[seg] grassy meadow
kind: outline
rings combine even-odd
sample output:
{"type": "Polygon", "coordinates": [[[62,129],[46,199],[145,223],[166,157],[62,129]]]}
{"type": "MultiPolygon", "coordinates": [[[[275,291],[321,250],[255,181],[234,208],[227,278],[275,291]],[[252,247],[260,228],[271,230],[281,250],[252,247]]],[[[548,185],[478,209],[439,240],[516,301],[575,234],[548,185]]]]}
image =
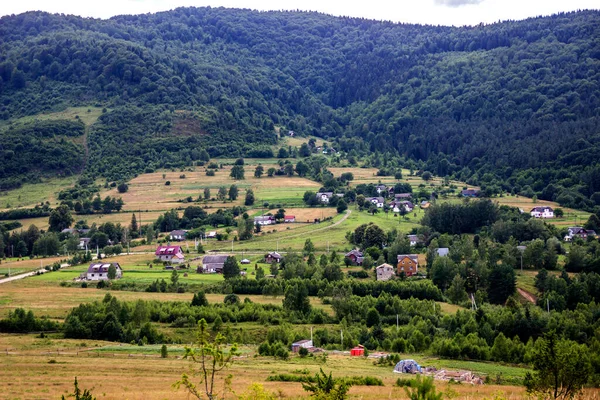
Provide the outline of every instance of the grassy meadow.
{"type": "MultiPolygon", "coordinates": [[[[188,397],[183,390],[176,391],[170,386],[185,372],[189,372],[190,362],[181,358],[182,345],[170,345],[168,359],[159,358],[159,346],[143,346],[117,345],[113,343],[37,337],[33,335],[18,336],[2,334],[0,340],[0,378],[10,399],[55,399],[72,391],[72,381],[76,375],[81,388],[91,388],[94,395],[99,398],[116,399],[184,399],[188,397]]],[[[350,391],[350,398],[361,399],[379,399],[384,398],[407,399],[404,389],[393,386],[398,378],[410,378],[411,376],[395,374],[392,366],[375,366],[373,359],[343,355],[330,355],[325,362],[320,358],[304,358],[294,357],[289,361],[276,360],[270,357],[254,357],[254,349],[242,347],[242,354],[227,372],[233,375],[231,387],[235,394],[240,395],[253,383],[260,383],[269,391],[276,393],[278,397],[293,399],[307,397],[300,383],[284,382],[266,382],[267,376],[279,374],[315,374],[320,368],[336,377],[347,376],[373,376],[382,379],[384,387],[353,386],[350,391]]],[[[522,377],[527,369],[484,363],[451,361],[408,355],[424,365],[440,368],[467,369],[505,381],[522,377]]],[[[470,399],[493,398],[496,393],[503,393],[506,399],[521,399],[524,395],[523,387],[490,385],[476,386],[465,384],[447,384],[438,382],[438,390],[454,393],[455,398],[470,399]]],[[[217,384],[222,389],[222,374],[217,384]]],[[[235,398],[230,392],[225,398],[235,398]]]]}

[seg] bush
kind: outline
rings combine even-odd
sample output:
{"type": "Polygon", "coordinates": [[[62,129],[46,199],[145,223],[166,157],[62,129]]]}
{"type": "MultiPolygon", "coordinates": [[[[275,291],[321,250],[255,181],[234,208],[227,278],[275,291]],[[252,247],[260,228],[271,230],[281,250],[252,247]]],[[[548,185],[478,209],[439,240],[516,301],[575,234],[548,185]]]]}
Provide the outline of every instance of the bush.
{"type": "Polygon", "coordinates": [[[303,347],[302,346],[299,350],[298,355],[299,353],[300,357],[304,358],[304,357],[308,356],[309,353],[307,349],[303,347]]]}

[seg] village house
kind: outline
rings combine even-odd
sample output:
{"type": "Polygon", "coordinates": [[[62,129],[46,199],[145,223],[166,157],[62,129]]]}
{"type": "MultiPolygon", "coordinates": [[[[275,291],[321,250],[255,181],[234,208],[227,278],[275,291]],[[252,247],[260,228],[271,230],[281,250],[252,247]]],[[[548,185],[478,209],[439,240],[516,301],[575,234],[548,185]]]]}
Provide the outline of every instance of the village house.
{"type": "Polygon", "coordinates": [[[406,254],[402,255],[397,255],[397,274],[405,273],[403,274],[408,277],[413,275],[418,272],[418,254],[406,254]]]}
{"type": "Polygon", "coordinates": [[[430,203],[426,201],[422,201],[420,204],[420,208],[425,209],[429,208],[430,207],[430,203]]]}
{"type": "Polygon", "coordinates": [[[386,185],[382,184],[378,184],[376,187],[377,193],[380,194],[387,191],[388,189],[386,185]]]}
{"type": "Polygon", "coordinates": [[[114,266],[116,270],[115,279],[118,279],[122,277],[122,269],[118,263],[91,263],[87,271],[85,278],[92,281],[107,280],[109,279],[108,275],[109,267],[114,266]]]}
{"type": "Polygon", "coordinates": [[[367,201],[371,202],[373,204],[378,208],[383,208],[385,203],[385,201],[383,197],[372,197],[367,199],[367,201]]]}
{"type": "Polygon", "coordinates": [[[571,241],[575,239],[576,238],[586,239],[589,237],[596,237],[597,235],[595,231],[593,230],[587,230],[582,227],[570,227],[569,226],[567,235],[565,235],[564,240],[567,241],[571,241]]]}
{"type": "Polygon", "coordinates": [[[159,259],[164,262],[177,263],[183,263],[185,260],[184,254],[181,246],[174,246],[169,245],[165,246],[158,246],[155,252],[155,256],[159,259]]]}
{"type": "Polygon", "coordinates": [[[209,255],[203,257],[202,262],[202,267],[198,266],[197,271],[199,273],[223,273],[224,264],[229,256],[227,255],[209,255]]]}
{"type": "Polygon", "coordinates": [[[170,233],[170,240],[175,241],[181,241],[185,240],[186,231],[184,230],[175,230],[170,233]]]}
{"type": "Polygon", "coordinates": [[[423,243],[423,240],[417,235],[409,235],[407,236],[411,247],[423,243]]]}
{"type": "Polygon", "coordinates": [[[272,216],[257,216],[259,217],[254,217],[254,224],[257,225],[257,224],[262,226],[267,225],[271,225],[276,223],[276,221],[274,217],[272,216]]]}
{"type": "Polygon", "coordinates": [[[376,268],[376,277],[377,281],[386,281],[390,279],[394,276],[394,267],[386,263],[384,263],[377,267],[376,268]]]}
{"type": "Polygon", "coordinates": [[[83,237],[79,239],[78,249],[87,251],[89,248],[89,243],[91,239],[89,238],[83,237]]]}
{"type": "Polygon", "coordinates": [[[408,201],[394,201],[389,205],[392,207],[392,211],[396,213],[401,211],[403,209],[407,212],[412,212],[414,208],[414,204],[412,202],[408,201]]]}
{"type": "Polygon", "coordinates": [[[364,261],[363,253],[356,249],[353,250],[345,254],[345,257],[349,258],[354,265],[362,265],[363,259],[364,261]]]}
{"type": "Polygon", "coordinates": [[[534,207],[531,211],[531,216],[537,218],[554,218],[554,212],[552,208],[551,207],[543,206],[536,206],[538,207],[534,207]]]}
{"type": "Polygon", "coordinates": [[[394,198],[397,200],[411,199],[412,197],[412,193],[398,193],[394,195],[394,198]]]}
{"type": "Polygon", "coordinates": [[[472,197],[470,198],[478,197],[480,194],[480,190],[474,189],[466,189],[461,191],[461,195],[464,197],[472,197]]]}
{"type": "Polygon", "coordinates": [[[265,263],[271,264],[272,262],[280,263],[283,257],[278,253],[276,252],[271,252],[266,255],[265,256],[265,263]]]}
{"type": "Polygon", "coordinates": [[[217,232],[215,231],[210,231],[210,233],[209,231],[207,235],[206,233],[206,238],[208,239],[212,238],[216,238],[217,234],[217,232]]]}
{"type": "Polygon", "coordinates": [[[293,215],[287,215],[285,216],[284,217],[284,223],[294,223],[296,221],[296,217],[293,215]]]}
{"type": "Polygon", "coordinates": [[[330,200],[330,199],[333,195],[333,192],[320,192],[316,194],[316,197],[318,201],[324,204],[328,204],[330,200]]]}

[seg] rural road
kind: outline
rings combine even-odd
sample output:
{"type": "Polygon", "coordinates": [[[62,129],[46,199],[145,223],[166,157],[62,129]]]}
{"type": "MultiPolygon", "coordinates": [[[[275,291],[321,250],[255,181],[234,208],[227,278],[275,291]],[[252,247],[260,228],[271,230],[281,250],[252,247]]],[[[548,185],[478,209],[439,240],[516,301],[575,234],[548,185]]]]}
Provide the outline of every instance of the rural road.
{"type": "Polygon", "coordinates": [[[6,283],[17,280],[36,275],[38,272],[43,273],[48,272],[44,269],[39,269],[41,270],[32,271],[30,272],[17,275],[6,278],[0,279],[0,284],[6,283]]]}
{"type": "Polygon", "coordinates": [[[536,303],[536,300],[534,296],[528,292],[522,289],[518,288],[517,289],[518,293],[528,301],[534,304],[536,303]]]}

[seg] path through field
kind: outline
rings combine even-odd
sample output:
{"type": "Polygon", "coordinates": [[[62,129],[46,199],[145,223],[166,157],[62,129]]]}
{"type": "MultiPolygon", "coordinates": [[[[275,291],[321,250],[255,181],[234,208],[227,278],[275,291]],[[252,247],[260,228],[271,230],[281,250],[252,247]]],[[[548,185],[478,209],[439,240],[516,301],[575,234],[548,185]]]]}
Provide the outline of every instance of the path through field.
{"type": "Polygon", "coordinates": [[[40,269],[40,270],[33,271],[9,277],[2,279],[0,279],[0,284],[6,283],[17,280],[32,276],[33,276],[39,273],[43,273],[48,272],[44,269],[40,269]]]}
{"type": "Polygon", "coordinates": [[[524,298],[528,301],[534,304],[536,304],[536,300],[534,296],[530,293],[522,289],[518,288],[517,289],[518,293],[524,298]]]}

